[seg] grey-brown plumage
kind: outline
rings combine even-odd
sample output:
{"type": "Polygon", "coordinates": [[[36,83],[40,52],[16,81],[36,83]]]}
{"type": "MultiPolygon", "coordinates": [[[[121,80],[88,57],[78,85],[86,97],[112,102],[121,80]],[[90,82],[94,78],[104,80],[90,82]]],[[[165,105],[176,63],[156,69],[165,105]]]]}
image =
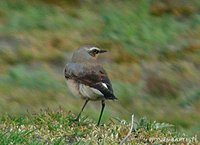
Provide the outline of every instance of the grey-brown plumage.
{"type": "Polygon", "coordinates": [[[75,51],[70,62],[66,64],[64,71],[64,73],[68,86],[72,93],[76,96],[80,95],[82,99],[86,100],[84,105],[82,109],[77,118],[77,120],[78,120],[84,108],[88,102],[89,101],[96,101],[101,100],[102,102],[102,108],[98,123],[98,125],[99,125],[101,118],[105,105],[105,100],[110,99],[112,100],[117,99],[114,94],[113,91],[111,83],[107,75],[105,70],[103,69],[102,65],[98,64],[97,59],[98,54],[105,52],[107,51],[103,50],[102,50],[96,47],[89,46],[85,46],[80,48],[75,51]]]}

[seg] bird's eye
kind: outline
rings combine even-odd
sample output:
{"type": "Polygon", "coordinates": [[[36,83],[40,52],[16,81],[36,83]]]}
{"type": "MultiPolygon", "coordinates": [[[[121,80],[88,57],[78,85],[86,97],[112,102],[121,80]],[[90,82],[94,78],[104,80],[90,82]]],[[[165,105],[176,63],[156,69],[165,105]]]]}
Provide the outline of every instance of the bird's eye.
{"type": "Polygon", "coordinates": [[[93,52],[94,54],[98,54],[100,52],[98,50],[94,49],[93,52]]]}
{"type": "Polygon", "coordinates": [[[89,51],[89,54],[94,57],[96,56],[96,53],[97,55],[100,51],[97,49],[93,49],[89,51]]]}

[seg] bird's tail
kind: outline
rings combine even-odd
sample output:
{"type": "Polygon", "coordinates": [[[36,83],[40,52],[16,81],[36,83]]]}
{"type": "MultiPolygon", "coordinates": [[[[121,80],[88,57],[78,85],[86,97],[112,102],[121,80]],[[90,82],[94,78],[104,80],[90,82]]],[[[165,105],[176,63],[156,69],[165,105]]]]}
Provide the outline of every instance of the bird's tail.
{"type": "Polygon", "coordinates": [[[105,96],[106,99],[111,100],[118,100],[118,99],[114,94],[110,94],[110,95],[105,96]]]}

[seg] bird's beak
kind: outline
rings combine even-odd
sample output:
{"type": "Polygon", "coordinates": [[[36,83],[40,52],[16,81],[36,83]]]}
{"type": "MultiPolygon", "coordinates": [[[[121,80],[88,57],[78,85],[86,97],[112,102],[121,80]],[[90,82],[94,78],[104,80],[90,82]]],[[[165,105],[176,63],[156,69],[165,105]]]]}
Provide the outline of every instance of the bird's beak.
{"type": "Polygon", "coordinates": [[[98,52],[100,53],[104,53],[108,51],[106,50],[105,50],[102,49],[98,52]]]}

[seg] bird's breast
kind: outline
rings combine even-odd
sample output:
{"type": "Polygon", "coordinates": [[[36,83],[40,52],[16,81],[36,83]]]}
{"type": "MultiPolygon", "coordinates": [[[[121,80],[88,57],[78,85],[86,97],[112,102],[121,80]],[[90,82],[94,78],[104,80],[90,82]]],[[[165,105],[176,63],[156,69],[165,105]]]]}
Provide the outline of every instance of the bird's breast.
{"type": "Polygon", "coordinates": [[[70,91],[71,91],[73,95],[78,97],[79,93],[79,84],[75,81],[71,79],[67,79],[66,82],[70,91]]]}

